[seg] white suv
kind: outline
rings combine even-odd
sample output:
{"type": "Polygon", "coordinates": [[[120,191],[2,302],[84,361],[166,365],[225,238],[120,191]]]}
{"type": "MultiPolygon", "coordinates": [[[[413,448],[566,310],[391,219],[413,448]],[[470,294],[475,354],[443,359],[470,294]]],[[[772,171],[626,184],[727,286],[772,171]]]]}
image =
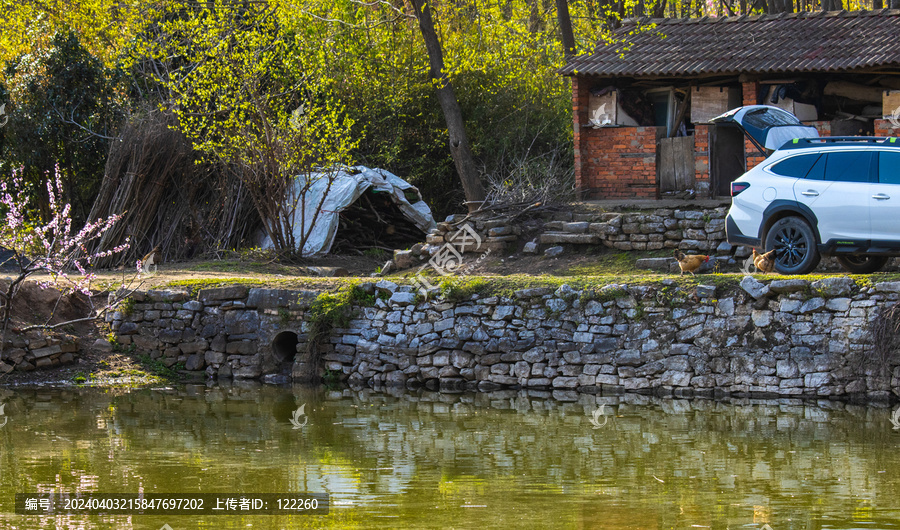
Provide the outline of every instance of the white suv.
{"type": "Polygon", "coordinates": [[[834,256],[843,268],[853,273],[870,273],[882,269],[890,256],[900,256],[900,142],[897,138],[855,137],[819,137],[815,134],[795,134],[804,128],[793,115],[775,107],[753,106],[734,110],[716,119],[720,122],[732,121],[740,124],[755,142],[775,151],[765,160],[732,183],[732,205],[726,219],[727,242],[776,251],[776,270],[783,274],[804,274],[813,271],[822,255],[834,256]],[[766,136],[754,135],[747,122],[747,113],[767,114],[782,122],[766,131],[773,141],[768,143],[766,136]],[[795,136],[779,146],[786,136],[795,136]],[[788,126],[797,129],[789,133],[788,126]]]}

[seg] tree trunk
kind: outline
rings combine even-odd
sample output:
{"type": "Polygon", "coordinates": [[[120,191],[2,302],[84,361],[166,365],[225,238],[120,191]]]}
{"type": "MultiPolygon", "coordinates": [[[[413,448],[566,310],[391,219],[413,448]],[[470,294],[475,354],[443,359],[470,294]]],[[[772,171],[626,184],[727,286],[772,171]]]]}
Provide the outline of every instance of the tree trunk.
{"type": "Polygon", "coordinates": [[[568,0],[556,0],[557,14],[558,22],[560,27],[561,37],[564,49],[564,54],[567,59],[575,55],[575,44],[574,35],[568,8],[568,0]]]}
{"type": "Polygon", "coordinates": [[[665,16],[666,9],[667,5],[667,0],[661,0],[656,4],[655,4],[652,10],[652,18],[661,18],[665,16]]]}
{"type": "Polygon", "coordinates": [[[633,7],[633,18],[639,19],[645,16],[645,11],[644,0],[638,0],[633,7]]]}
{"type": "Polygon", "coordinates": [[[471,150],[468,142],[461,110],[453,88],[446,74],[440,42],[435,31],[429,5],[426,0],[413,0],[413,4],[429,57],[430,71],[431,78],[436,81],[436,92],[448,129],[450,150],[465,193],[469,212],[479,209],[485,198],[485,191],[480,181],[471,150]]]}
{"type": "Polygon", "coordinates": [[[766,12],[769,14],[774,14],[792,12],[793,8],[793,3],[789,0],[768,0],[766,4],[766,12]]]}

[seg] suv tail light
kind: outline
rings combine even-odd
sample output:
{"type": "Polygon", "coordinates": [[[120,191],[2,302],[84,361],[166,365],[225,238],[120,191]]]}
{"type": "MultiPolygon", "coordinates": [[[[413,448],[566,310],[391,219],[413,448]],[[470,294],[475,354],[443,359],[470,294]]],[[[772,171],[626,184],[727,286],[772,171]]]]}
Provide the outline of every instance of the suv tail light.
{"type": "Polygon", "coordinates": [[[731,182],[731,195],[733,198],[745,190],[750,187],[750,184],[745,182],[731,182]]]}

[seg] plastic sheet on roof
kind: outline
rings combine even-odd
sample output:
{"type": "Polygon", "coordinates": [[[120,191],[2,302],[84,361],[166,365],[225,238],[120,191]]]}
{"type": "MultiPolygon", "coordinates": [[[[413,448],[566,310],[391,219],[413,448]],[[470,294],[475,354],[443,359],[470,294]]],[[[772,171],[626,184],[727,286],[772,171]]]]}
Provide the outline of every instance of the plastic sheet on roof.
{"type": "MultiPolygon", "coordinates": [[[[388,193],[394,203],[404,215],[408,219],[425,233],[436,227],[431,211],[417,188],[399,177],[383,169],[374,169],[363,166],[343,167],[333,172],[312,173],[309,177],[297,176],[288,196],[289,206],[288,211],[293,211],[290,224],[293,228],[294,239],[299,245],[303,234],[310,233],[303,246],[301,255],[311,257],[322,256],[330,251],[337,233],[340,212],[355,202],[368,188],[388,193]],[[306,178],[311,179],[311,185],[304,197],[300,194],[306,184],[306,178]],[[411,191],[419,200],[410,202],[406,196],[411,191]],[[314,212],[320,207],[319,215],[303,215],[303,212],[314,212]]],[[[260,244],[264,248],[273,248],[272,240],[267,235],[260,244]]]]}

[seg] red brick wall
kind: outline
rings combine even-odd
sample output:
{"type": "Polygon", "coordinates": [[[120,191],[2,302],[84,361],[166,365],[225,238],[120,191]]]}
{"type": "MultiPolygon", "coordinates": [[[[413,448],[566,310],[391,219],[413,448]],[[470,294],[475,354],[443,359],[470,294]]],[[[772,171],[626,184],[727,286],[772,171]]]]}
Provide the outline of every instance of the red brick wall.
{"type": "Polygon", "coordinates": [[[597,199],[639,198],[652,199],[657,198],[656,159],[656,127],[608,127],[599,129],[589,128],[582,128],[581,183],[585,198],[597,199]]]}
{"type": "Polygon", "coordinates": [[[758,82],[754,81],[742,82],[742,106],[756,105],[758,100],[758,89],[759,87],[758,82]]]}
{"type": "Polygon", "coordinates": [[[656,170],[656,127],[613,127],[596,129],[582,126],[588,123],[588,110],[590,81],[574,77],[572,82],[574,144],[574,161],[576,184],[580,197],[586,199],[657,198],[656,170]]]}
{"type": "Polygon", "coordinates": [[[581,124],[588,123],[588,115],[589,89],[588,82],[577,77],[572,77],[572,93],[573,115],[574,139],[574,164],[576,184],[576,190],[580,197],[590,198],[583,193],[587,187],[586,176],[583,171],[583,167],[582,162],[586,147],[584,140],[583,129],[581,124]]]}
{"type": "MultiPolygon", "coordinates": [[[[761,155],[759,151],[753,143],[745,135],[745,152],[746,170],[748,171],[765,159],[765,156],[761,155]]],[[[759,85],[756,81],[742,82],[742,103],[744,106],[757,104],[758,92],[759,85]]]]}
{"type": "Polygon", "coordinates": [[[694,150],[695,169],[696,167],[695,177],[697,185],[696,189],[704,188],[709,189],[710,176],[709,171],[709,125],[703,124],[695,124],[694,141],[695,145],[694,150]],[[700,183],[706,182],[705,186],[700,183]]]}
{"type": "Polygon", "coordinates": [[[830,121],[814,121],[812,122],[804,122],[804,125],[812,126],[816,128],[818,132],[820,137],[831,136],[832,129],[832,125],[830,121]]]}
{"type": "Polygon", "coordinates": [[[900,129],[893,129],[890,121],[882,119],[876,119],[874,123],[874,135],[879,137],[892,136],[900,136],[900,129]]]}

